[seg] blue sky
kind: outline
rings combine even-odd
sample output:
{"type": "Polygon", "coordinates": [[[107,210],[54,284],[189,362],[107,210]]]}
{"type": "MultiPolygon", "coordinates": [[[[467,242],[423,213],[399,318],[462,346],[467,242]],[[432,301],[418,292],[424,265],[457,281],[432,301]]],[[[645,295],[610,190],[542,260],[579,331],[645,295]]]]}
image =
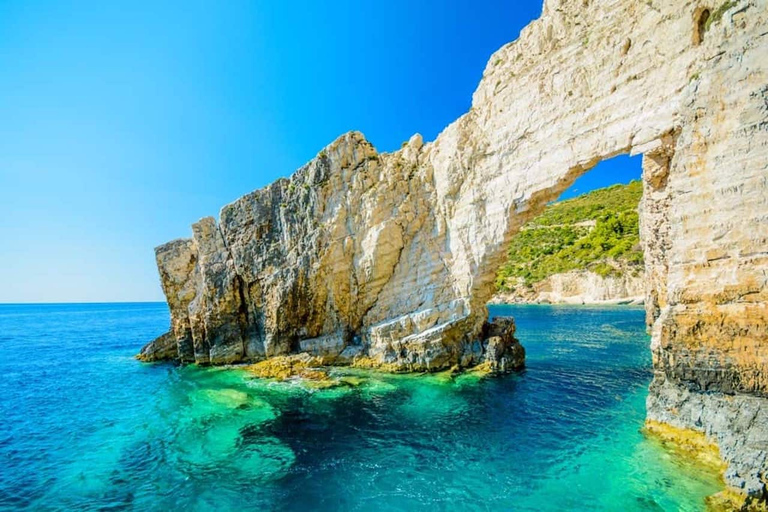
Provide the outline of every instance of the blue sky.
{"type": "MultiPolygon", "coordinates": [[[[162,300],[152,249],[161,242],[190,235],[190,224],[202,216],[216,215],[222,205],[293,171],[341,133],[353,129],[362,131],[381,151],[393,150],[417,131],[430,140],[467,109],[490,53],[518,36],[519,30],[540,14],[541,0],[522,2],[462,1],[312,2],[251,1],[201,2],[102,2],[6,0],[0,3],[0,298],[1,302],[162,300]]],[[[582,190],[602,184],[580,183],[582,190]]]]}
{"type": "Polygon", "coordinates": [[[563,200],[572,198],[585,193],[591,190],[604,187],[618,183],[626,184],[633,180],[640,178],[641,174],[642,156],[619,155],[609,160],[600,162],[592,169],[578,178],[569,188],[562,193],[558,200],[563,200]]]}

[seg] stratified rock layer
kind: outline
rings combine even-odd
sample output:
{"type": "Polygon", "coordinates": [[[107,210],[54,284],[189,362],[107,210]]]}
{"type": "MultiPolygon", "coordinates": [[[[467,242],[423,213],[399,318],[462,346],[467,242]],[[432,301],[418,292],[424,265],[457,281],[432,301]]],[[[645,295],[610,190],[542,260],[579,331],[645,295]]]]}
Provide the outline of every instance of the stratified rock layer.
{"type": "MultiPolygon", "coordinates": [[[[688,0],[587,2],[583,0],[546,0],[541,17],[491,57],[468,112],[445,129],[434,142],[424,144],[417,135],[396,153],[380,154],[357,132],[342,136],[294,174],[222,208],[218,223],[210,217],[193,225],[193,239],[174,241],[157,249],[158,268],[170,307],[179,360],[218,364],[302,352],[349,361],[359,356],[397,370],[430,370],[482,363],[485,355],[476,350],[487,314],[485,303],[493,295],[495,273],[515,232],[596,162],[623,153],[644,154],[644,195],[641,213],[647,279],[646,300],[657,380],[696,393],[758,397],[764,406],[768,386],[768,0],[738,0],[714,4],[688,0]]],[[[764,468],[728,481],[751,491],[765,485],[764,468]]],[[[751,451],[731,450],[723,454],[736,468],[751,464],[751,451]]],[[[676,421],[703,432],[712,429],[681,417],[676,421]]]]}

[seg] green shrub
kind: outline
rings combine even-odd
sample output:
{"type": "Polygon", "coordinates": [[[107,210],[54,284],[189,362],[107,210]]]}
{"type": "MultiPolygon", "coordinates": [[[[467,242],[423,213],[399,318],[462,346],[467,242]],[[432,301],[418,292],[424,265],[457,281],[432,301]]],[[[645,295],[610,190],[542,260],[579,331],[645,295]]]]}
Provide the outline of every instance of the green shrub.
{"type": "Polygon", "coordinates": [[[591,271],[605,278],[614,273],[615,268],[609,264],[604,262],[600,262],[590,267],[590,271],[591,271]]]}
{"type": "Polygon", "coordinates": [[[498,271],[496,283],[498,289],[507,289],[521,279],[529,286],[552,275],[573,270],[589,270],[604,276],[610,275],[617,271],[617,265],[641,266],[643,261],[640,249],[638,206],[642,193],[642,183],[638,179],[626,185],[617,185],[593,191],[576,198],[548,205],[543,214],[528,223],[511,241],[506,262],[498,271]],[[594,222],[594,228],[582,223],[594,222]]]}
{"type": "Polygon", "coordinates": [[[705,32],[710,29],[711,25],[721,20],[726,11],[737,4],[734,0],[729,0],[724,3],[708,17],[706,21],[704,27],[705,32]]]}

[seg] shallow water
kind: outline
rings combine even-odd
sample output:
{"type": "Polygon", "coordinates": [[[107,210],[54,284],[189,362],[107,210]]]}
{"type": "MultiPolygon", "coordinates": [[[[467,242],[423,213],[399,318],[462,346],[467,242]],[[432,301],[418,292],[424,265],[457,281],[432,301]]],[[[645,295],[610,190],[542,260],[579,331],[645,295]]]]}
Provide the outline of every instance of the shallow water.
{"type": "Polygon", "coordinates": [[[717,477],[676,458],[640,434],[651,359],[641,309],[528,306],[492,306],[491,314],[512,314],[518,322],[518,336],[528,351],[526,371],[499,379],[397,376],[356,373],[345,387],[315,391],[294,383],[272,383],[251,379],[243,371],[137,363],[132,357],[144,341],[162,332],[169,320],[164,304],[95,304],[91,305],[0,305],[0,508],[48,510],[366,510],[703,510],[703,498],[721,489],[717,477]]]}

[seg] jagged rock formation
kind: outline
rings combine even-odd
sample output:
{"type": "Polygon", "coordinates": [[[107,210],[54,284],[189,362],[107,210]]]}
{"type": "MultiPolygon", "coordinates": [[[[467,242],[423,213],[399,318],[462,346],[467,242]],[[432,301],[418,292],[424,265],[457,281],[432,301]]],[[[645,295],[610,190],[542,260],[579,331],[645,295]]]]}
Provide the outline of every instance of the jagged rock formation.
{"type": "Polygon", "coordinates": [[[173,332],[177,340],[180,360],[215,364],[254,360],[301,351],[347,363],[360,354],[405,370],[441,369],[460,363],[469,366],[483,362],[484,352],[477,344],[486,317],[470,314],[465,300],[437,284],[450,276],[448,264],[440,256],[448,251],[431,237],[438,219],[426,194],[433,186],[419,169],[418,156],[423,144],[418,136],[412,138],[406,151],[392,155],[379,155],[360,133],[348,133],[323,150],[319,156],[287,180],[281,180],[223,208],[218,226],[212,217],[194,224],[192,240],[178,240],[157,248],[156,255],[163,285],[171,311],[173,332]]]}
{"type": "Polygon", "coordinates": [[[614,275],[603,276],[589,271],[584,270],[552,275],[530,287],[521,285],[508,292],[497,292],[488,303],[495,304],[529,303],[568,304],[643,304],[645,291],[645,281],[642,275],[635,275],[630,272],[621,273],[614,275]]]}
{"type": "Polygon", "coordinates": [[[167,360],[176,359],[178,355],[177,341],[174,333],[169,331],[144,346],[136,357],[138,360],[149,362],[160,360],[167,360]]]}
{"type": "MultiPolygon", "coordinates": [[[[342,136],[294,174],[222,208],[218,224],[212,217],[193,225],[193,239],[174,241],[157,249],[157,261],[172,316],[172,327],[180,360],[217,363],[251,360],[298,351],[333,355],[345,361],[359,354],[399,369],[431,369],[482,362],[482,332],[495,275],[513,233],[599,160],[628,152],[644,154],[644,194],[641,217],[648,288],[646,294],[656,381],[651,393],[665,393],[666,385],[692,392],[685,402],[707,409],[710,396],[755,398],[765,407],[768,387],[768,10],[767,0],[741,0],[713,3],[691,0],[590,2],[586,0],[546,0],[541,18],[492,56],[473,99],[472,108],[427,145],[415,135],[401,151],[381,155],[357,132],[342,136]]],[[[759,463],[741,443],[717,436],[722,454],[736,470],[726,475],[729,484],[752,491],[765,488],[766,468],[747,474],[738,469],[759,463]]],[[[649,417],[708,432],[716,432],[675,410],[675,396],[649,401],[649,417]]]]}

